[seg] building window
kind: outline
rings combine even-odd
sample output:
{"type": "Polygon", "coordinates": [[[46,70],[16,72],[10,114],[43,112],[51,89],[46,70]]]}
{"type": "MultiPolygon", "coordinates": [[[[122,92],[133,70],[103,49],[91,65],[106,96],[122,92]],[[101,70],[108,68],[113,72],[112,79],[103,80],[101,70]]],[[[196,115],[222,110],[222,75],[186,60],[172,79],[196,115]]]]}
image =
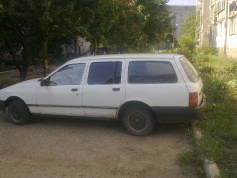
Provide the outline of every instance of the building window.
{"type": "Polygon", "coordinates": [[[218,36],[222,36],[223,30],[223,25],[224,23],[223,22],[219,22],[218,25],[218,36]]]}
{"type": "Polygon", "coordinates": [[[218,13],[223,10],[225,9],[225,0],[217,0],[216,3],[216,12],[218,13]]]}
{"type": "Polygon", "coordinates": [[[234,16],[236,17],[230,18],[230,35],[237,33],[236,32],[236,23],[237,19],[236,21],[237,17],[237,16],[234,16]]]}
{"type": "Polygon", "coordinates": [[[237,11],[237,6],[236,1],[233,1],[229,6],[229,12],[236,11],[237,11]]]}

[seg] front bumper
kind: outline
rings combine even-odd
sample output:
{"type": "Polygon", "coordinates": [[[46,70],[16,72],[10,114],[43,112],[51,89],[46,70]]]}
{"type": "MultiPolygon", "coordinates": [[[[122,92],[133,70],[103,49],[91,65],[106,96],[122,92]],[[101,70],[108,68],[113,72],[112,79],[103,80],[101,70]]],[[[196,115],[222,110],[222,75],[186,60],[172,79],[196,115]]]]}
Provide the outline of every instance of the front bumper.
{"type": "Polygon", "coordinates": [[[194,108],[184,107],[154,107],[152,108],[155,113],[157,117],[159,122],[164,123],[172,123],[185,122],[189,122],[193,120],[196,120],[202,116],[203,111],[205,107],[204,107],[206,103],[206,97],[204,94],[203,99],[200,105],[194,108]]]}
{"type": "Polygon", "coordinates": [[[5,101],[0,100],[0,111],[5,112],[6,111],[5,106],[5,101]]]}

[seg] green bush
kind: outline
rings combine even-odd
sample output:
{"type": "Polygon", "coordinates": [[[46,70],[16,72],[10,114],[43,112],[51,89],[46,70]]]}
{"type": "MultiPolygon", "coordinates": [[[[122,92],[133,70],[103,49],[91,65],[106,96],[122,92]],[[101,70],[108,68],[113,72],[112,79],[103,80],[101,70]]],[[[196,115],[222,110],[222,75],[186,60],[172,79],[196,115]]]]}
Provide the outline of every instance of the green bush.
{"type": "Polygon", "coordinates": [[[190,60],[192,57],[192,55],[195,49],[195,39],[190,35],[184,35],[183,37],[182,35],[178,41],[178,45],[179,43],[180,48],[178,48],[178,53],[182,54],[189,58],[190,60]]]}
{"type": "Polygon", "coordinates": [[[204,45],[204,46],[197,48],[196,47],[195,54],[213,55],[217,55],[217,49],[213,47],[208,45],[204,45]]]}

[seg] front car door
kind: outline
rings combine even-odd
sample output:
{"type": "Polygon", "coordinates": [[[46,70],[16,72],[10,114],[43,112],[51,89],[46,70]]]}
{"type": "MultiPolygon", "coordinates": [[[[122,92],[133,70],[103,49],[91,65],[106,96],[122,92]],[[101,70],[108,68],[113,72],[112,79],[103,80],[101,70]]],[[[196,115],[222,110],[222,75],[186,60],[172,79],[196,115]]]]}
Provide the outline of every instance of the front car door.
{"type": "Polygon", "coordinates": [[[72,64],[68,64],[64,66],[50,76],[46,80],[46,86],[40,86],[37,90],[37,103],[39,110],[40,114],[60,115],[75,116],[84,116],[84,111],[82,105],[82,91],[83,87],[82,85],[83,81],[83,77],[86,63],[76,63],[72,64]]]}
{"type": "Polygon", "coordinates": [[[96,60],[91,62],[88,74],[87,80],[85,83],[83,91],[83,103],[85,114],[85,116],[92,117],[97,117],[116,118],[118,109],[121,104],[125,101],[125,90],[123,76],[122,74],[124,70],[124,62],[121,60],[115,61],[117,60],[111,61],[100,61],[96,60]]]}

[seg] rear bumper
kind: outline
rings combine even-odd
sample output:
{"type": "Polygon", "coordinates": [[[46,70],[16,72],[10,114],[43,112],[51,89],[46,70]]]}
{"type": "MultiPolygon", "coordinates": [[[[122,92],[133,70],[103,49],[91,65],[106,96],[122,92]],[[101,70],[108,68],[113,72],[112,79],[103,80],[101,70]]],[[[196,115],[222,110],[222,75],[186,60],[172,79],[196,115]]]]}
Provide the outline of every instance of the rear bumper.
{"type": "Polygon", "coordinates": [[[5,101],[0,100],[0,111],[5,112],[5,101]]]}
{"type": "Polygon", "coordinates": [[[201,117],[203,112],[206,101],[206,97],[204,96],[200,106],[192,108],[186,107],[152,107],[152,108],[155,113],[157,117],[159,122],[164,123],[170,123],[185,122],[189,122],[195,120],[196,120],[201,117]]]}

